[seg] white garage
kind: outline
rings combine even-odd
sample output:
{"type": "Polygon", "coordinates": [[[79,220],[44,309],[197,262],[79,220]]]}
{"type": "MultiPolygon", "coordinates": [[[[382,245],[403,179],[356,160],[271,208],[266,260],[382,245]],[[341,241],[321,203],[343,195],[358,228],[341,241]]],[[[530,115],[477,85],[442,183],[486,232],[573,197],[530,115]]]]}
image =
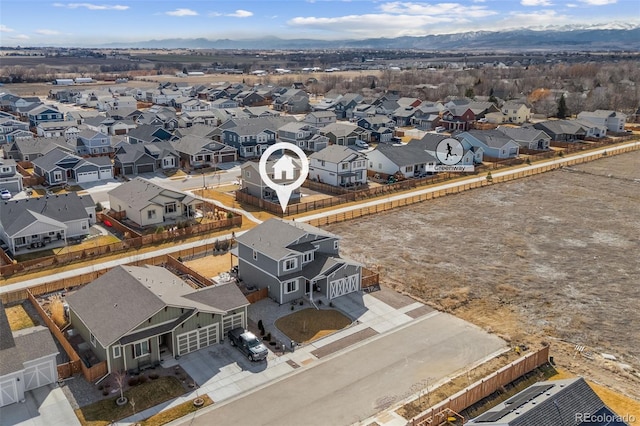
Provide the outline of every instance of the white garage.
{"type": "Polygon", "coordinates": [[[240,327],[246,328],[245,325],[244,313],[240,313],[223,317],[223,337],[226,337],[227,333],[231,330],[235,328],[240,327]]]}
{"type": "Polygon", "coordinates": [[[100,169],[99,172],[99,179],[102,180],[109,179],[113,178],[113,172],[112,168],[107,168],[109,169],[100,169]]]}
{"type": "Polygon", "coordinates": [[[24,382],[25,390],[30,390],[53,383],[57,380],[57,368],[55,363],[55,359],[49,359],[45,360],[35,361],[25,363],[24,378],[24,382]]]}
{"type": "Polygon", "coordinates": [[[331,299],[360,290],[360,274],[354,274],[349,276],[335,280],[331,281],[329,284],[329,293],[328,298],[331,299]]]}
{"type": "Polygon", "coordinates": [[[18,396],[18,383],[16,377],[4,380],[0,380],[0,407],[2,407],[19,401],[18,396]]]}
{"type": "Polygon", "coordinates": [[[77,183],[91,182],[99,180],[99,175],[98,171],[89,171],[87,172],[78,172],[76,176],[76,179],[77,183]]]}
{"type": "Polygon", "coordinates": [[[183,355],[201,349],[219,342],[218,324],[213,324],[206,327],[204,327],[188,332],[177,335],[177,355],[183,355]]]}

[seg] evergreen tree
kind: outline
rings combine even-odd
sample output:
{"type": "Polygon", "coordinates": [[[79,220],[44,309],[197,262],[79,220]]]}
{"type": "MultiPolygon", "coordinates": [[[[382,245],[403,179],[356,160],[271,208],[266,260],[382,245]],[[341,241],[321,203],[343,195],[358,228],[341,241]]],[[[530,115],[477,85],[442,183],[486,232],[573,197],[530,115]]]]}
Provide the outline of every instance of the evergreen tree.
{"type": "Polygon", "coordinates": [[[497,100],[494,95],[494,90],[492,87],[490,90],[489,97],[488,101],[496,105],[497,105],[497,100]]]}
{"type": "Polygon", "coordinates": [[[376,88],[375,79],[372,79],[370,87],[370,89],[374,89],[376,88]]]}
{"type": "Polygon", "coordinates": [[[475,98],[475,94],[474,89],[470,87],[471,88],[466,89],[465,94],[464,96],[468,98],[473,99],[475,98]]]}
{"type": "Polygon", "coordinates": [[[562,95],[558,103],[558,108],[557,115],[556,113],[557,118],[562,119],[566,118],[568,115],[568,109],[566,103],[565,97],[566,96],[562,95]]]}

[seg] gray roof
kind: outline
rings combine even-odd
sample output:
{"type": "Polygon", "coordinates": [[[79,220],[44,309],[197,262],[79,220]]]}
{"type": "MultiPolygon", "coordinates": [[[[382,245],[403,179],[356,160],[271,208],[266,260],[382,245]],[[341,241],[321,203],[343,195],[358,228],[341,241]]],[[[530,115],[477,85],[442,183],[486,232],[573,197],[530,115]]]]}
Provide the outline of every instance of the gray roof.
{"type": "Polygon", "coordinates": [[[418,146],[423,149],[429,151],[435,152],[439,143],[445,139],[449,138],[451,136],[439,134],[427,133],[420,139],[413,139],[408,142],[409,146],[413,145],[418,146]]]}
{"type": "Polygon", "coordinates": [[[136,210],[140,210],[149,205],[157,203],[153,200],[159,196],[168,196],[187,205],[196,199],[189,194],[159,185],[149,180],[137,176],[136,178],[122,184],[111,190],[108,194],[126,203],[132,208],[136,210]]]}
{"type": "Polygon", "coordinates": [[[537,140],[541,138],[551,138],[542,130],[537,129],[530,127],[508,127],[500,126],[495,130],[497,130],[503,133],[508,137],[516,141],[531,142],[537,140]]]}
{"type": "Polygon", "coordinates": [[[6,233],[11,236],[37,221],[49,219],[59,224],[63,224],[69,221],[88,219],[86,208],[95,205],[90,196],[78,196],[75,192],[67,193],[67,194],[26,199],[3,201],[0,205],[0,221],[6,233]]]}
{"type": "Polygon", "coordinates": [[[24,367],[23,363],[60,353],[50,332],[46,327],[40,326],[19,330],[13,333],[14,347],[0,351],[0,376],[22,370],[24,367]]]}
{"type": "Polygon", "coordinates": [[[399,145],[379,144],[376,149],[379,152],[387,157],[391,161],[399,167],[401,167],[424,163],[437,163],[437,160],[423,148],[415,144],[399,145]]]}
{"type": "Polygon", "coordinates": [[[358,159],[366,159],[366,155],[363,154],[347,146],[339,145],[330,145],[325,148],[317,152],[312,153],[309,157],[309,159],[315,159],[336,164],[345,161],[350,161],[358,159]]]}
{"type": "Polygon", "coordinates": [[[225,311],[229,311],[246,306],[250,304],[242,292],[235,283],[227,283],[204,288],[184,296],[185,298],[205,304],[225,311]]]}
{"type": "Polygon", "coordinates": [[[15,141],[14,143],[19,150],[23,155],[40,154],[44,154],[55,148],[58,145],[51,139],[55,139],[62,143],[66,143],[65,139],[61,137],[62,138],[40,138],[20,139],[15,141]]]}
{"type": "Polygon", "coordinates": [[[299,252],[293,248],[299,239],[307,235],[314,235],[315,239],[334,238],[339,238],[335,235],[305,223],[275,219],[269,219],[243,234],[237,237],[237,242],[249,247],[274,259],[281,259],[293,253],[299,252]]]}
{"type": "Polygon", "coordinates": [[[56,148],[48,152],[42,156],[37,158],[32,161],[33,164],[46,171],[49,171],[55,169],[60,161],[67,157],[69,157],[80,161],[81,157],[71,154],[57,147],[56,148]]]}
{"type": "Polygon", "coordinates": [[[469,130],[467,133],[471,135],[489,147],[496,148],[500,148],[507,144],[508,142],[514,140],[500,131],[496,130],[469,130]]]}
{"type": "Polygon", "coordinates": [[[548,120],[548,121],[537,123],[532,126],[534,127],[543,130],[552,136],[555,135],[570,134],[568,135],[584,134],[585,130],[582,125],[574,120],[548,120]]]}
{"type": "Polygon", "coordinates": [[[192,155],[196,154],[202,150],[207,149],[214,152],[224,148],[228,146],[204,137],[192,135],[187,135],[176,141],[172,141],[172,145],[176,151],[192,155]]]}
{"type": "Polygon", "coordinates": [[[554,425],[577,425],[576,414],[594,414],[607,407],[589,386],[583,378],[579,377],[570,379],[541,382],[533,385],[494,407],[476,418],[471,420],[468,424],[488,426],[531,426],[554,425]]]}
{"type": "Polygon", "coordinates": [[[353,125],[344,123],[336,122],[337,123],[332,123],[320,129],[320,133],[323,134],[331,133],[338,137],[342,137],[347,136],[354,132],[356,133],[365,129],[363,129],[353,125]]]}
{"type": "Polygon", "coordinates": [[[279,279],[284,282],[301,276],[310,281],[316,280],[329,275],[344,265],[350,263],[336,256],[328,256],[325,254],[315,252],[313,261],[303,266],[302,270],[285,275],[280,276],[279,279]]]}
{"type": "Polygon", "coordinates": [[[206,312],[223,314],[227,311],[201,301],[186,297],[196,291],[177,276],[163,267],[147,265],[142,267],[125,265],[116,267],[74,293],[66,297],[66,301],[100,343],[104,346],[110,345],[135,328],[166,306],[178,307],[206,312]]]}

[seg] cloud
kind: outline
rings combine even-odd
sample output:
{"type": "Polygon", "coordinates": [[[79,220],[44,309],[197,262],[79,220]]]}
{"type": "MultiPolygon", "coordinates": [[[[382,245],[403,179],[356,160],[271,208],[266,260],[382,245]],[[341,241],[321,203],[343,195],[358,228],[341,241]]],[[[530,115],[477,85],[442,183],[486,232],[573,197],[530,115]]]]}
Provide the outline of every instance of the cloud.
{"type": "Polygon", "coordinates": [[[404,2],[391,2],[380,5],[380,10],[385,13],[400,14],[407,14],[419,16],[433,16],[457,13],[462,16],[475,18],[489,16],[496,14],[485,6],[467,6],[457,3],[441,3],[432,5],[426,3],[404,2]]]}
{"type": "Polygon", "coordinates": [[[39,29],[34,32],[41,35],[57,35],[61,34],[60,32],[56,30],[43,29],[39,29]]]}
{"type": "Polygon", "coordinates": [[[218,17],[223,16],[227,17],[244,18],[250,17],[254,15],[253,12],[252,12],[245,10],[239,9],[232,13],[228,13],[212,12],[208,14],[211,17],[218,17]]]}
{"type": "Polygon", "coordinates": [[[91,10],[116,10],[120,11],[129,9],[129,6],[121,5],[101,5],[89,3],[69,3],[65,4],[61,3],[54,3],[53,6],[67,8],[71,9],[84,8],[91,10]]]}
{"type": "Polygon", "coordinates": [[[567,3],[566,6],[570,8],[574,8],[578,7],[578,5],[574,3],[567,3]]]}
{"type": "Polygon", "coordinates": [[[190,16],[197,16],[198,14],[197,12],[190,9],[182,8],[180,8],[173,11],[171,11],[165,12],[166,15],[179,17],[190,16]]]}
{"type": "Polygon", "coordinates": [[[617,0],[579,0],[583,3],[594,6],[601,6],[606,5],[613,4],[617,3],[617,0]]]}
{"type": "Polygon", "coordinates": [[[2,24],[0,24],[0,32],[13,32],[16,31],[2,24]]]}
{"type": "Polygon", "coordinates": [[[542,11],[529,13],[511,12],[508,18],[496,24],[496,27],[500,27],[506,29],[528,27],[545,26],[565,24],[571,23],[571,18],[568,16],[559,14],[553,10],[546,10],[542,11]]]}
{"type": "Polygon", "coordinates": [[[10,37],[11,39],[24,40],[28,40],[31,38],[27,35],[23,34],[20,34],[10,37]]]}
{"type": "Polygon", "coordinates": [[[547,0],[521,0],[521,2],[520,2],[522,6],[549,6],[553,5],[551,1],[547,0]]]}

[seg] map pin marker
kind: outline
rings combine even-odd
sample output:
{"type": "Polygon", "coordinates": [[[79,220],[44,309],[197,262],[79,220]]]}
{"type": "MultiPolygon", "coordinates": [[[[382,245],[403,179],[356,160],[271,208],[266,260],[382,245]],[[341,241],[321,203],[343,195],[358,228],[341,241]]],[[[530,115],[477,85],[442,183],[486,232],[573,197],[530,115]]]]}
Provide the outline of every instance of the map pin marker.
{"type": "MultiPolygon", "coordinates": [[[[309,164],[307,156],[302,149],[293,144],[285,142],[279,142],[269,147],[262,155],[259,164],[259,174],[266,186],[275,191],[284,214],[285,213],[293,191],[301,186],[307,178],[309,171],[309,164]],[[279,184],[274,182],[267,171],[267,162],[270,155],[279,150],[288,151],[292,151],[300,159],[300,173],[298,177],[294,182],[287,184],[279,184]]],[[[277,160],[273,167],[274,175],[279,175],[279,179],[283,179],[283,174],[285,179],[292,179],[295,175],[296,167],[291,157],[287,155],[283,155],[280,159],[277,160]]]]}

